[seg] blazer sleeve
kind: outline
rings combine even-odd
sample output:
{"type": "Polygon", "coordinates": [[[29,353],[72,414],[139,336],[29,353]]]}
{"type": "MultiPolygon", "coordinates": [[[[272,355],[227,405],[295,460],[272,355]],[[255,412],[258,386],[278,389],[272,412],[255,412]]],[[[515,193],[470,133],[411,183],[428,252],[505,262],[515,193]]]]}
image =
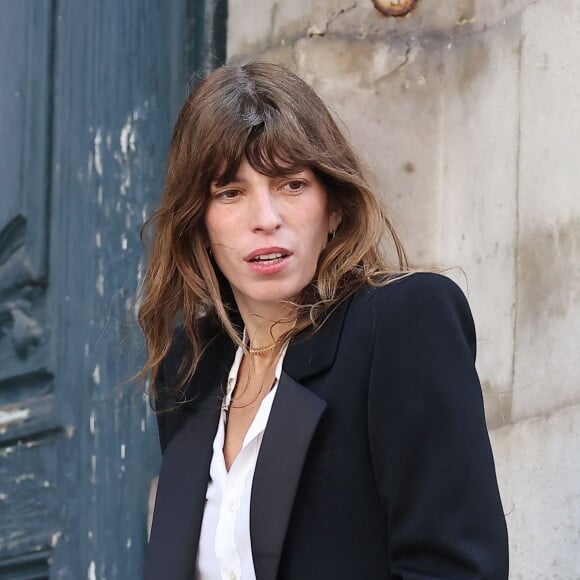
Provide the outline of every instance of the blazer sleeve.
{"type": "Polygon", "coordinates": [[[434,274],[416,274],[377,290],[375,308],[375,343],[369,388],[369,436],[374,469],[381,500],[386,509],[391,573],[398,579],[413,580],[440,578],[501,580],[508,578],[508,549],[506,525],[498,489],[493,458],[486,426],[480,383],[474,366],[476,349],[474,325],[467,301],[458,286],[446,277],[434,274]]]}

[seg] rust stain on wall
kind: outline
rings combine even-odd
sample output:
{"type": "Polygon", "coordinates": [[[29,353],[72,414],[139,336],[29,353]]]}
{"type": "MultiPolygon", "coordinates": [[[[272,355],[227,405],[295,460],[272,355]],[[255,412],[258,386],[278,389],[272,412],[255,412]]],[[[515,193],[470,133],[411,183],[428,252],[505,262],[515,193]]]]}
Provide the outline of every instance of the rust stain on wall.
{"type": "Polygon", "coordinates": [[[524,322],[531,324],[540,331],[547,317],[567,317],[572,305],[580,301],[580,219],[576,218],[566,223],[555,224],[544,228],[538,227],[527,232],[521,241],[518,267],[520,279],[520,304],[524,322]]]}
{"type": "Polygon", "coordinates": [[[373,4],[377,10],[386,16],[397,17],[405,16],[406,15],[413,10],[416,5],[418,0],[373,0],[373,4]]]}
{"type": "Polygon", "coordinates": [[[462,57],[458,65],[459,88],[461,92],[468,90],[476,79],[489,67],[490,63],[489,47],[482,41],[476,41],[478,42],[468,43],[464,48],[462,57]]]}
{"type": "Polygon", "coordinates": [[[475,14],[476,11],[475,0],[462,0],[461,7],[462,11],[459,17],[456,22],[456,26],[462,26],[468,24],[474,23],[476,21],[475,14]]]}

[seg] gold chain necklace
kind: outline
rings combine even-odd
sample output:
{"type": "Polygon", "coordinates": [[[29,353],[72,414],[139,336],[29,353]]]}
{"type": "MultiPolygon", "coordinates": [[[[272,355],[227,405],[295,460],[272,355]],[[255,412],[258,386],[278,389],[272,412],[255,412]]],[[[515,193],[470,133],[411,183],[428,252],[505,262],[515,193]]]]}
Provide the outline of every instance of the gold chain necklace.
{"type": "Polygon", "coordinates": [[[268,345],[260,347],[249,347],[248,350],[249,354],[255,356],[259,356],[267,353],[273,350],[278,346],[278,342],[277,341],[268,345]]]}

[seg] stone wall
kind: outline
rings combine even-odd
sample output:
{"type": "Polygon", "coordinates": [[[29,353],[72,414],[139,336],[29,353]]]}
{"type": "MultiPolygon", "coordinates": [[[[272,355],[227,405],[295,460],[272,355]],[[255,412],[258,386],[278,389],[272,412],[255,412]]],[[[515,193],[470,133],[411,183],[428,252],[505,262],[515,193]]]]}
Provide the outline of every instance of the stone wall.
{"type": "Polygon", "coordinates": [[[414,263],[462,267],[449,272],[467,292],[475,316],[479,340],[478,366],[485,394],[487,414],[510,534],[512,578],[580,578],[580,161],[580,4],[575,0],[449,0],[445,3],[421,0],[407,17],[383,17],[369,0],[253,0],[251,11],[244,0],[229,0],[228,61],[241,63],[251,59],[272,60],[288,65],[306,79],[333,108],[377,177],[414,263]]]}

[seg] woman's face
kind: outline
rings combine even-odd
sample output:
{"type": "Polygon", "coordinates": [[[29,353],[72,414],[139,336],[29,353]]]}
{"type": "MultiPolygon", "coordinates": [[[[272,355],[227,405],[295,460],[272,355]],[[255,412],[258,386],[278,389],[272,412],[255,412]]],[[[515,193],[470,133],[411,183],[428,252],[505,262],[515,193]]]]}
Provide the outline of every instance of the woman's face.
{"type": "Polygon", "coordinates": [[[233,182],[223,185],[212,184],[205,222],[210,249],[218,266],[231,285],[238,307],[248,311],[262,303],[269,303],[296,298],[315,276],[319,257],[327,242],[328,235],[338,227],[341,217],[338,212],[329,212],[327,206],[327,194],[322,184],[309,168],[287,177],[269,177],[258,172],[244,159],[233,182]]]}

